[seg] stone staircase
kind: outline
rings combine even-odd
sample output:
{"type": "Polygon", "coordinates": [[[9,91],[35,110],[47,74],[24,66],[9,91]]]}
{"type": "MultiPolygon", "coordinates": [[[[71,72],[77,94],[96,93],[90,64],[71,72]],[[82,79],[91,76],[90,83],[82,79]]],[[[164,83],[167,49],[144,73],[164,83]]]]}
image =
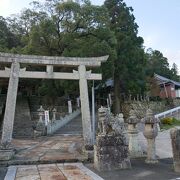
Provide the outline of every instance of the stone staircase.
{"type": "Polygon", "coordinates": [[[82,135],[82,119],[80,114],[79,116],[78,116],[74,119],[73,119],[68,123],[64,126],[57,130],[54,134],[62,134],[66,135],[64,134],[68,135],[66,134],[73,135],[82,135]]]}
{"type": "Polygon", "coordinates": [[[13,133],[13,137],[17,138],[22,137],[32,137],[33,131],[32,127],[33,123],[31,119],[30,110],[27,98],[18,96],[16,106],[15,117],[13,133]]]}

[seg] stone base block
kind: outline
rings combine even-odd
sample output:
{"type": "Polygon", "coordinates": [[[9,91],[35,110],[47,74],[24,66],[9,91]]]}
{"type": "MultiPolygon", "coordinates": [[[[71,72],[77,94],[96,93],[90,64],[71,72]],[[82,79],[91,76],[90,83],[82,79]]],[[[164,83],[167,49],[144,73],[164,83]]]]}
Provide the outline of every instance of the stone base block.
{"type": "Polygon", "coordinates": [[[15,152],[13,151],[15,150],[11,149],[3,150],[5,149],[1,150],[0,148],[0,161],[7,161],[11,159],[13,158],[11,157],[13,157],[15,152]]]}
{"type": "Polygon", "coordinates": [[[174,162],[174,171],[180,173],[180,161],[178,162],[174,162]]]}
{"type": "Polygon", "coordinates": [[[85,154],[88,159],[88,160],[93,161],[94,157],[94,151],[93,150],[89,151],[85,150],[85,154]]]}
{"type": "Polygon", "coordinates": [[[131,168],[131,163],[128,154],[128,146],[124,137],[120,135],[107,135],[103,136],[98,136],[96,145],[94,148],[94,166],[97,170],[102,171],[107,171],[123,169],[127,169],[131,168]]]}

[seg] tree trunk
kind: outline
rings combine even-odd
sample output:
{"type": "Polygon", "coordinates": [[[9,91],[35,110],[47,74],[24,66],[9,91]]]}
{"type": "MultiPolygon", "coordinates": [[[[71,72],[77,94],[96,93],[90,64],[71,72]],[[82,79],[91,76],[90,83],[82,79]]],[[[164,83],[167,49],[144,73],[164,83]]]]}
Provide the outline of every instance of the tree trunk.
{"type": "Polygon", "coordinates": [[[119,114],[121,109],[120,106],[121,108],[120,97],[120,82],[119,78],[115,76],[114,79],[114,101],[113,105],[114,103],[113,110],[114,115],[115,114],[119,114]]]}

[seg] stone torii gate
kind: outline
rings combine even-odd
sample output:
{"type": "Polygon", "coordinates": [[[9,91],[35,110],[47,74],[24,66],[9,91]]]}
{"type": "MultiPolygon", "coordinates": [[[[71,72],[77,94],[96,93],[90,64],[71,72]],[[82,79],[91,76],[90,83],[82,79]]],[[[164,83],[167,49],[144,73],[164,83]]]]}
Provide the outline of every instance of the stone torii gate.
{"type": "MultiPolygon", "coordinates": [[[[86,71],[86,67],[96,67],[100,66],[102,62],[105,62],[108,58],[108,56],[96,57],[89,58],[61,57],[39,56],[26,55],[10,54],[4,53],[0,53],[0,63],[11,64],[11,68],[5,68],[5,70],[0,70],[0,78],[9,78],[9,82],[6,103],[4,119],[3,124],[2,135],[0,147],[0,153],[8,152],[7,159],[10,157],[9,150],[11,146],[12,135],[13,131],[14,118],[16,103],[18,84],[19,78],[54,79],[58,79],[79,80],[79,84],[81,103],[82,120],[83,130],[83,135],[85,146],[87,149],[92,146],[92,133],[91,124],[89,103],[88,92],[87,80],[102,80],[102,74],[95,74],[90,71],[86,71]],[[46,66],[46,72],[34,71],[26,71],[26,68],[21,69],[20,66],[22,64],[27,64],[39,66],[46,66]],[[72,73],[56,72],[52,71],[54,66],[78,67],[78,71],[73,71],[72,73]]],[[[0,155],[0,160],[2,159],[0,155]]]]}

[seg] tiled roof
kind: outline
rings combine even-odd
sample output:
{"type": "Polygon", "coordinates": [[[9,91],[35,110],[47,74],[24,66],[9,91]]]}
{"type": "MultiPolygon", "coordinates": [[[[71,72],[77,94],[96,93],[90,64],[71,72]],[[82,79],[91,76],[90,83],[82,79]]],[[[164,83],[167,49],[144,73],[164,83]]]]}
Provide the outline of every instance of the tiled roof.
{"type": "Polygon", "coordinates": [[[161,76],[157,74],[154,74],[155,79],[157,80],[159,84],[170,83],[172,83],[176,85],[174,86],[179,86],[180,88],[180,82],[177,82],[169,79],[165,77],[161,76]]]}

